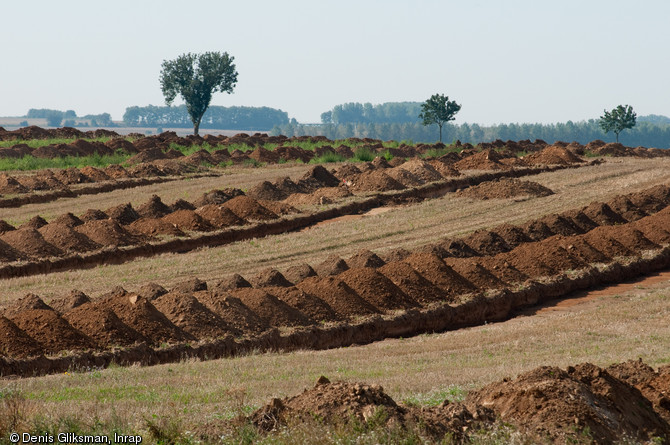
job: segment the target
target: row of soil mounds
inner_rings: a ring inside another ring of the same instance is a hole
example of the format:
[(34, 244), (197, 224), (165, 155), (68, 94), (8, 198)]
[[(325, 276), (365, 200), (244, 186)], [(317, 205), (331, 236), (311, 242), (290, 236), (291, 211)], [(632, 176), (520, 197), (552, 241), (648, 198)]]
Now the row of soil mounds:
[(265, 181), (250, 189), (246, 194), (242, 190), (231, 188), (207, 192), (193, 202), (178, 200), (168, 207), (157, 195), (136, 209), (129, 203), (116, 206), (105, 211), (90, 209), (82, 215), (64, 214), (49, 223), (37, 215), (17, 229), (1, 219), (0, 221), (0, 262), (24, 261), (50, 257), (59, 257), (96, 251), (104, 247), (140, 246), (150, 242), (158, 235), (184, 237), (190, 232), (209, 232), (247, 224), (251, 221), (260, 222), (278, 220), (280, 216), (298, 212), (293, 205), (330, 203), (353, 194), (352, 192), (403, 190), (409, 188), (402, 183), (394, 180), (393, 176), (399, 177), (409, 185), (421, 187), (429, 181), (434, 184), (445, 177), (440, 174), (439, 160), (429, 162), (417, 159), (404, 162), (392, 168), (380, 157), (374, 162), (363, 164), (360, 169), (350, 163), (332, 172), (321, 166), (312, 167), (301, 179), (294, 181), (287, 177), (281, 178), (272, 183)]
[[(338, 347), (366, 331), (370, 337), (402, 335), (428, 329), (440, 330), (506, 318), (514, 308), (599, 284), (604, 280), (619, 280), (670, 264), (670, 248), (660, 249), (670, 241), (670, 207), (659, 212), (630, 223), (597, 227), (583, 235), (555, 236), (536, 242), (526, 242), (507, 252), (477, 257), (443, 257), (420, 249), (399, 259), (384, 259), (366, 254), (354, 256), (340, 273), (318, 275), (308, 267), (296, 266), (293, 282), (275, 269), (264, 270), (250, 280), (234, 275), (209, 284), (193, 278), (168, 290), (156, 284), (145, 285), (134, 293), (118, 288), (106, 295), (92, 300), (79, 292), (50, 301), (49, 306), (36, 295), (29, 295), (5, 308), (0, 319), (6, 336), (0, 337), (0, 352), (14, 358), (76, 350), (102, 351), (117, 346), (176, 344), (223, 339), (225, 351), (234, 352), (237, 344), (231, 339), (239, 336), (257, 340), (263, 336), (280, 343), (276, 328), (304, 329), (283, 343), (287, 346)], [(356, 323), (369, 323), (367, 329), (385, 321), (382, 317), (403, 313), (382, 329), (357, 332)], [(621, 264), (617, 262), (620, 257), (637, 258), (645, 255), (649, 258)], [(321, 326), (333, 326), (317, 336), (314, 330)], [(564, 279), (545, 285), (546, 277), (558, 277)], [(617, 267), (603, 268), (594, 264), (613, 264)], [(410, 322), (412, 317), (420, 319), (417, 325)], [(571, 277), (561, 275), (570, 270)]]
[(88, 166), (81, 168), (71, 167), (64, 169), (45, 169), (32, 174), (18, 175), (9, 175), (5, 173), (0, 174), (0, 195), (16, 195), (29, 193), (37, 191), (60, 190), (69, 190), (72, 185), (90, 184), (102, 182), (112, 182), (134, 178), (177, 176), (194, 173), (199, 170), (194, 167), (189, 167), (183, 164), (173, 163), (156, 163), (154, 164), (139, 164), (127, 169), (117, 164), (110, 165), (104, 168), (99, 168)]
[(670, 436), (670, 366), (666, 365), (656, 370), (641, 361), (632, 360), (602, 368), (587, 362), (564, 369), (551, 366), (543, 366), (524, 373), (513, 379), (507, 378), (470, 392), (463, 402), (451, 402), (447, 399), (438, 406), (424, 407), (396, 402), (378, 385), (344, 382), (331, 383), (326, 377), (320, 377), (315, 386), (297, 395), (271, 401), (244, 419), (238, 418), (235, 423), (247, 421), (263, 432), (272, 432), (318, 421), (322, 424), (360, 427), (382, 419), (383, 424), (374, 426), (392, 429), (412, 429), (421, 424), (419, 430), (428, 441), (437, 443), (449, 437), (449, 443), (467, 443), (483, 430), (495, 431), (504, 422), (511, 424), (521, 433), (528, 443), (616, 443), (623, 438), (629, 441), (649, 441)]

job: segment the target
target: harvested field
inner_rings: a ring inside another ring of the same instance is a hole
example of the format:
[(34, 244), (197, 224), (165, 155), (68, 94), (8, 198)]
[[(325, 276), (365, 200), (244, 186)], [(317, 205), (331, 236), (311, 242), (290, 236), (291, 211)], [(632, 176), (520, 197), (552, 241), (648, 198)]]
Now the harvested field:
[[(422, 424), (420, 435), (430, 442), (450, 433), (461, 441), (483, 429), (494, 434), (503, 421), (526, 438), (545, 437), (562, 444), (587, 431), (593, 441), (609, 442), (623, 432), (636, 441), (647, 441), (670, 432), (663, 391), (668, 391), (663, 344), (668, 341), (664, 291), (632, 289), (626, 298), (583, 297), (579, 293), (670, 269), (670, 159), (650, 151), (607, 148), (620, 156), (586, 162), (565, 145), (525, 144), (523, 160), (502, 141), (427, 161), (419, 158), (329, 166), (274, 163), (305, 154), (275, 140), (272, 152), (263, 147), (268, 137), (247, 136), (249, 152), (217, 153), (196, 148), (186, 157), (167, 150), (171, 135), (131, 144), (149, 163), (127, 168), (128, 174), (155, 175), (167, 161), (216, 164), (218, 158), (272, 163), (261, 167), (213, 167), (209, 176), (192, 177), (73, 195), (0, 210), (0, 332), (0, 375), (18, 377), (28, 391), (34, 391), (48, 379), (31, 376), (93, 369), (105, 376), (117, 375), (119, 365), (154, 365), (158, 377), (168, 365), (183, 377), (185, 368), (239, 367), (222, 381), (238, 376), (250, 389), (253, 407), (242, 415), (216, 417), (207, 403), (193, 405), (204, 420), (190, 422), (201, 439), (234, 427), (233, 416), (261, 437), (280, 427), (295, 428), (316, 413), (324, 422), (313, 428), (342, 428), (342, 415), (370, 426), (378, 409), (385, 409), (384, 429), (401, 433)], [(105, 184), (125, 179), (120, 169), (87, 167), (2, 181), (9, 191), (34, 190), (47, 195), (54, 187)], [(296, 356), (329, 357), (334, 362), (308, 363), (283, 385), (265, 381), (268, 375), (254, 366), (257, 382), (248, 381), (249, 360), (259, 360), (268, 369), (301, 369), (288, 363)], [(462, 385), (469, 394), (449, 404), (444, 385)], [(434, 393), (440, 397), (430, 407), (406, 402)], [(121, 417), (145, 412), (148, 403), (135, 401)], [(290, 397), (322, 375), (328, 376), (302, 395)], [(556, 299), (574, 295), (578, 298), (549, 311)], [(381, 153), (385, 144), (365, 141), (371, 152)], [(126, 371), (146, 380), (144, 368), (132, 367)], [(72, 143), (79, 150), (93, 150), (96, 144)], [(404, 362), (396, 357), (400, 352), (415, 358)], [(632, 360), (640, 356), (655, 368)], [(326, 152), (326, 140), (314, 152)], [(411, 147), (417, 154), (431, 147)], [(330, 151), (346, 153), (346, 145)], [(601, 409), (590, 411), (594, 399)], [(232, 410), (232, 398), (222, 404)], [(185, 411), (168, 417), (184, 418)]]

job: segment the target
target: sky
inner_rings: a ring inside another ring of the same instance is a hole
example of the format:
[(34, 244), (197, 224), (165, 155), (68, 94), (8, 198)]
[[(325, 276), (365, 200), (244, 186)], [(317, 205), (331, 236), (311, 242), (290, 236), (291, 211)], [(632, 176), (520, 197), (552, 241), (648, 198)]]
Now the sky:
[(424, 101), (435, 93), (445, 94), (463, 106), (454, 123), (547, 123), (593, 119), (620, 104), (631, 104), (638, 115), (657, 114), (670, 116), (670, 1), (666, 0), (460, 0), (354, 0), (215, 1), (197, 0), (118, 0), (111, 2), (68, 0), (3, 1), (0, 31), (0, 116), (23, 116), (31, 108), (74, 109), (78, 115), (108, 113), (120, 121), (127, 106), (164, 105), (158, 79), (162, 62), (188, 52), (222, 51), (233, 55), (239, 76), (233, 94), (215, 93), (211, 105), (234, 106), (267, 106), (281, 109), (302, 123), (320, 122), (320, 114), (346, 102)]

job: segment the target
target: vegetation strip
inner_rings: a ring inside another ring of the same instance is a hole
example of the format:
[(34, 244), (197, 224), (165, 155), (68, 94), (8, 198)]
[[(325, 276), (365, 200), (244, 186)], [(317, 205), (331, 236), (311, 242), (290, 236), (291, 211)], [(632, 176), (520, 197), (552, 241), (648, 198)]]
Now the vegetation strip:
[(379, 193), (363, 200), (307, 215), (265, 223), (260, 223), (244, 228), (230, 229), (209, 233), (186, 239), (173, 239), (153, 244), (145, 244), (123, 248), (109, 248), (86, 254), (78, 254), (58, 259), (45, 259), (17, 264), (11, 264), (0, 267), (0, 279), (4, 279), (94, 267), (103, 264), (120, 264), (141, 257), (148, 257), (171, 252), (186, 252), (203, 247), (211, 247), (303, 229), (324, 221), (347, 215), (359, 214), (381, 206), (398, 203), (411, 198), (431, 199), (461, 189), (500, 178), (528, 176), (570, 168), (578, 168), (583, 165), (556, 166), (520, 169), (481, 174), (461, 179), (438, 181), (418, 187), (397, 191)]

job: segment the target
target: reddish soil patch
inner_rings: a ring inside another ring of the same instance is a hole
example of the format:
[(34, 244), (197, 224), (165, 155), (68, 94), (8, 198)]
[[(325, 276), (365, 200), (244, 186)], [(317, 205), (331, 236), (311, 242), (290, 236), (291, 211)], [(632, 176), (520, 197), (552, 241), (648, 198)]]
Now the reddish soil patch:
[(4, 220), (0, 220), (0, 234), (10, 231), (16, 230), (16, 228), (12, 225), (8, 223)]
[(196, 213), (206, 221), (216, 228), (224, 228), (232, 226), (239, 226), (247, 224), (249, 223), (247, 221), (239, 217), (228, 208), (221, 205), (211, 204), (207, 204), (197, 209)]
[(32, 218), (28, 221), (20, 226), (19, 229), (26, 228), (38, 229), (48, 224), (48, 223), (45, 219), (38, 215)]
[(88, 177), (95, 182), (107, 181), (111, 179), (109, 175), (102, 170), (91, 166), (88, 166), (81, 168), (81, 173)]
[(530, 164), (557, 165), (566, 165), (568, 164), (584, 162), (584, 160), (569, 150), (564, 147), (553, 145), (554, 146), (549, 146), (540, 151), (524, 157), (524, 161)]
[(71, 253), (76, 252), (89, 252), (100, 248), (101, 246), (93, 241), (83, 234), (74, 230), (73, 228), (64, 224), (52, 223), (38, 229), (45, 241), (65, 252)]
[(138, 207), (137, 212), (141, 217), (156, 218), (160, 218), (170, 213), (171, 209), (167, 205), (163, 203), (159, 196), (156, 195), (152, 195), (148, 202)]
[(68, 212), (52, 220), (51, 224), (63, 225), (71, 228), (80, 225), (84, 223), (81, 219), (71, 213)]
[(182, 230), (195, 231), (211, 231), (215, 228), (193, 210), (177, 210), (163, 217), (161, 220), (173, 225)]
[(337, 275), (349, 269), (349, 267), (345, 261), (337, 255), (334, 254), (329, 256), (321, 263), (315, 266), (314, 269), (318, 275), (324, 277), (333, 275)]
[(425, 181), (408, 171), (400, 167), (396, 167), (388, 170), (386, 174), (401, 184), (406, 187), (414, 187), (419, 186), (425, 184)]
[(244, 278), (237, 273), (227, 277), (215, 284), (214, 290), (218, 292), (224, 292), (236, 289), (243, 288), (249, 288), (253, 286)]
[(259, 198), (258, 203), (275, 214), (280, 215), (300, 213), (296, 208), (292, 206), (285, 202), (277, 201), (271, 201), (260, 199)]
[(401, 261), (393, 261), (379, 268), (377, 271), (390, 280), (405, 294), (414, 300), (423, 305), (445, 300), (445, 293), (426, 279), (408, 264)]
[(463, 240), (465, 243), (480, 255), (493, 255), (509, 251), (513, 248), (507, 244), (507, 243), (502, 236), (495, 232), (482, 229), (474, 232)]
[(32, 228), (20, 228), (0, 235), (0, 239), (9, 245), (14, 249), (31, 258), (40, 259), (38, 258), (60, 256), (64, 253), (59, 249), (46, 241), (38, 231)]
[(347, 180), (352, 180), (352, 181), (362, 173), (360, 169), (356, 165), (352, 164), (345, 164), (336, 170), (334, 174), (338, 179), (346, 181)]
[(211, 339), (223, 337), (230, 334), (238, 336), (241, 332), (226, 323), (224, 319), (209, 309), (192, 295), (178, 292), (169, 292), (153, 300), (154, 306), (169, 319), (172, 323), (180, 328), (185, 332), (200, 340), (205, 339)]
[(442, 175), (432, 164), (420, 159), (412, 159), (402, 164), (395, 169), (402, 169), (419, 178), (426, 183), (444, 179)]
[(403, 261), (408, 264), (420, 274), (434, 285), (443, 291), (449, 297), (474, 291), (475, 289), (474, 285), (455, 272), (441, 260), (438, 256), (428, 253), (414, 253)]
[(461, 276), (463, 277), (473, 284), (480, 290), (495, 289), (503, 287), (508, 284), (490, 272), (480, 263), (479, 259), (455, 258), (445, 258), (445, 263)]
[[(15, 249), (11, 246), (2, 240), (0, 235), (0, 262), (11, 262), (16, 261), (20, 259), (26, 259), (27, 257), (22, 253)], [(8, 231), (3, 233), (9, 233)]]
[(253, 283), (254, 287), (265, 287), (270, 286), (285, 287), (289, 287), (293, 284), (285, 278), (280, 272), (272, 268), (268, 268), (258, 273), (255, 278), (253, 278), (251, 282)]
[(178, 236), (185, 236), (185, 233), (178, 227), (174, 224), (162, 219), (147, 217), (142, 217), (131, 224), (127, 226), (127, 230), (131, 233), (137, 235), (151, 236), (151, 237), (159, 235)]
[(612, 376), (609, 372), (594, 365), (587, 363), (568, 368), (566, 372), (559, 368), (545, 366), (523, 374), (515, 379), (494, 383), (468, 394), (465, 406), (482, 405), (492, 408), (504, 421), (510, 422), (553, 442), (569, 443), (568, 438), (576, 438), (584, 429), (588, 429), (592, 439), (597, 443), (614, 443), (623, 436), (639, 440), (647, 440), (652, 436), (661, 437), (670, 431), (667, 423), (654, 411), (651, 403), (636, 389)]
[(139, 244), (142, 239), (136, 235), (131, 234), (123, 228), (116, 222), (110, 219), (104, 220), (94, 220), (88, 221), (81, 225), (75, 228), (76, 231), (85, 235), (94, 242), (103, 246), (126, 246), (135, 244)]
[(20, 358), (26, 358), (32, 356), (38, 356), (43, 353), (40, 345), (25, 332), (16, 326), (16, 324), (5, 317), (0, 315), (0, 356), (4, 356)]
[(364, 267), (377, 268), (382, 267), (385, 263), (378, 255), (366, 249), (362, 249), (357, 252), (346, 261), (347, 265), (351, 268), (360, 268)]
[(257, 199), (271, 200), (275, 201), (284, 199), (289, 195), (284, 192), (278, 189), (275, 185), (268, 181), (264, 181), (249, 189), (246, 194), (251, 197)]
[(337, 277), (343, 281), (362, 298), (367, 301), (379, 310), (390, 310), (407, 309), (418, 306), (418, 303), (406, 294), (390, 280), (380, 273), (373, 269), (367, 268), (355, 268), (344, 272)]
[(623, 224), (627, 222), (622, 216), (613, 211), (608, 204), (596, 202), (582, 209), (582, 213), (600, 226), (607, 225)]
[(260, 289), (248, 289), (231, 290), (233, 297), (238, 298), (267, 324), (274, 327), (285, 326), (289, 326), (293, 327), (302, 326), (306, 326), (314, 324), (307, 316), (265, 291)]
[(95, 303), (86, 303), (67, 312), (64, 317), (71, 325), (92, 339), (99, 345), (103, 347), (116, 346), (129, 346), (142, 341), (147, 341), (149, 340), (122, 322), (112, 310)]
[(336, 187), (340, 184), (340, 180), (322, 166), (317, 165), (305, 174), (301, 179), (302, 182), (308, 183), (316, 183), (320, 187)]
[(498, 258), (507, 262), (520, 271), (532, 277), (552, 276), (568, 270), (578, 270), (588, 265), (576, 256), (572, 256), (569, 252), (556, 244), (555, 240), (552, 238), (537, 243), (529, 244), (524, 244), (507, 253), (499, 255)]
[(350, 187), (352, 190), (364, 192), (399, 190), (407, 188), (402, 184), (394, 179), (384, 172), (379, 170), (373, 170), (362, 173), (354, 180)]
[(52, 308), (45, 303), (39, 296), (30, 293), (14, 301), (2, 311), (2, 315), (11, 318), (24, 311), (35, 309), (51, 310)]
[(580, 227), (569, 219), (560, 215), (552, 214), (539, 219), (538, 221), (546, 225), (551, 232), (558, 235), (569, 236), (580, 234), (585, 232)]
[(237, 196), (225, 202), (223, 205), (239, 217), (246, 220), (265, 221), (277, 219), (280, 217), (270, 210), (261, 205), (254, 199), (247, 196)]
[(358, 317), (371, 315), (380, 313), (378, 309), (360, 296), (349, 286), (345, 282), (338, 278), (334, 277), (309, 277), (297, 284), (297, 288), (320, 299), (330, 306), (337, 314), (346, 319), (350, 319)]
[(30, 190), (13, 177), (5, 174), (1, 174), (0, 177), (0, 194), (17, 194), (26, 193)]
[(552, 195), (553, 191), (535, 182), (521, 180), (513, 178), (503, 178), (485, 182), (475, 186), (456, 192), (456, 196), (485, 200), (490, 199), (505, 199), (521, 197), (542, 197)]
[(332, 307), (318, 297), (311, 295), (296, 287), (272, 286), (262, 289), (280, 300), (304, 314), (311, 319), (318, 322), (335, 322), (343, 320)]
[(509, 168), (499, 161), (505, 157), (493, 150), (487, 149), (464, 158), (454, 164), (454, 167), (459, 170), (497, 170)]
[(195, 293), (195, 297), (210, 310), (216, 314), (224, 320), (227, 326), (249, 335), (257, 334), (269, 329), (270, 325), (248, 307), (238, 298), (233, 297), (229, 295), (222, 295), (214, 292), (206, 291)]
[(491, 230), (501, 237), (505, 242), (509, 246), (513, 248), (524, 242), (530, 242), (531, 240), (521, 228), (516, 226), (507, 223), (496, 227)]
[(288, 268), (283, 274), (286, 279), (295, 284), (296, 284), (309, 277), (317, 276), (317, 274), (314, 270), (309, 264), (303, 263), (304, 264), (295, 265)]
[(55, 298), (50, 301), (49, 306), (62, 315), (68, 312), (77, 307), (90, 302), (90, 298), (82, 292), (77, 290), (72, 290), (69, 294), (63, 297)]
[(93, 348), (95, 346), (93, 341), (77, 330), (64, 319), (54, 311), (50, 309), (32, 309), (23, 311), (10, 318), (16, 325), (20, 329), (35, 340), (42, 348), (43, 352), (47, 354), (55, 354), (61, 351), (68, 350)]
[(85, 222), (87, 221), (102, 220), (108, 219), (108, 216), (102, 211), (98, 209), (89, 209), (83, 214), (82, 214), (80, 219)]
[(127, 326), (131, 326), (139, 333), (156, 345), (166, 342), (176, 342), (194, 340), (195, 338), (181, 330), (176, 326), (150, 302), (145, 298), (131, 294), (121, 294), (112, 296), (96, 303), (103, 308), (111, 309)]

